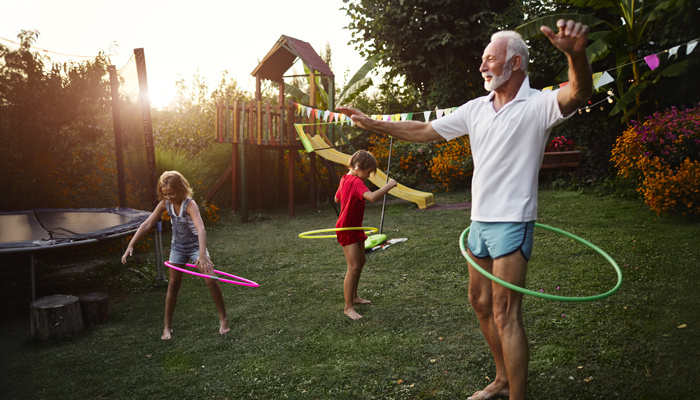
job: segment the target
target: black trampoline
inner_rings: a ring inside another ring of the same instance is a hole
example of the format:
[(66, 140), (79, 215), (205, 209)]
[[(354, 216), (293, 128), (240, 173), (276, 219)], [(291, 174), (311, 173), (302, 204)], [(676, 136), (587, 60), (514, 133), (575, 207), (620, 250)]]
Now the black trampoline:
[(34, 253), (44, 250), (50, 250), (90, 244), (116, 239), (135, 233), (141, 223), (149, 217), (151, 213), (143, 211), (120, 207), (115, 208), (53, 209), (37, 209), (32, 211), (0, 212), (0, 255), (7, 254), (29, 253), (31, 262), (32, 298), (35, 299)]

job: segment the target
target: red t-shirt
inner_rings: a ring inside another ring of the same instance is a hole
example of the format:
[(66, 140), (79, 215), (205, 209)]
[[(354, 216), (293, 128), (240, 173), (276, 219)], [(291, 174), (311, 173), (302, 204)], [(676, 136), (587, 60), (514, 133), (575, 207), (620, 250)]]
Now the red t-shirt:
[[(353, 175), (347, 174), (341, 178), (340, 184), (335, 196), (340, 200), (341, 210), (337, 223), (335, 227), (362, 227), (365, 207), (365, 200), (362, 195), (369, 190), (361, 178)], [(361, 230), (337, 231), (337, 241), (343, 246), (367, 240), (367, 235)]]

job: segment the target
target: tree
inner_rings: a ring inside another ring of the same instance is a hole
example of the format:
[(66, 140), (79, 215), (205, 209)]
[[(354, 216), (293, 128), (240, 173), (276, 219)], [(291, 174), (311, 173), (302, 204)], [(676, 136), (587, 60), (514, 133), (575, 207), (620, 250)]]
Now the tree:
[[(517, 28), (524, 38), (533, 38), (540, 34), (539, 26), (544, 25), (555, 26), (557, 19), (576, 19), (594, 28), (589, 36), (592, 42), (587, 49), (588, 58), (593, 62), (612, 57), (616, 72), (617, 94), (617, 104), (611, 112), (611, 116), (623, 112), (622, 120), (627, 121), (633, 116), (641, 119), (642, 107), (650, 98), (643, 98), (643, 93), (648, 91), (663, 78), (679, 77), (698, 61), (691, 58), (684, 59), (662, 69), (643, 71), (640, 67), (640, 57), (664, 50), (662, 46), (669, 46), (674, 39), (677, 45), (697, 37), (698, 31), (697, 24), (691, 22), (698, 19), (698, 9), (689, 0), (566, 0), (562, 2), (581, 9), (577, 14), (554, 14), (538, 18)], [(565, 80), (567, 71), (563, 71), (559, 78)]]
[(488, 41), (492, 23), (497, 14), (504, 11), (511, 2), (500, 0), (343, 0), (347, 5), (345, 9), (352, 21), (347, 27), (352, 31), (354, 47), (365, 57), (379, 55), (382, 66), (388, 69), (386, 76), (389, 81), (397, 77), (405, 77), (405, 83), (422, 92), (421, 106), (428, 108), (459, 105), (483, 92), (483, 82), (478, 70), (484, 46)]
[[(49, 170), (67, 165), (78, 151), (91, 146), (90, 151), (97, 152), (97, 148), (111, 142), (110, 103), (109, 83), (107, 79), (108, 58), (102, 53), (93, 60), (80, 63), (53, 63), (46, 57), (31, 49), (38, 35), (33, 31), (22, 31), (18, 36), (21, 43), (18, 49), (12, 50), (0, 43), (0, 137), (2, 141), (0, 148), (0, 185), (4, 191), (1, 209), (12, 209), (36, 206), (50, 207), (56, 203), (56, 192), (66, 190), (50, 179)], [(86, 176), (93, 160), (89, 159), (80, 164), (83, 170), (71, 172), (77, 178)]]

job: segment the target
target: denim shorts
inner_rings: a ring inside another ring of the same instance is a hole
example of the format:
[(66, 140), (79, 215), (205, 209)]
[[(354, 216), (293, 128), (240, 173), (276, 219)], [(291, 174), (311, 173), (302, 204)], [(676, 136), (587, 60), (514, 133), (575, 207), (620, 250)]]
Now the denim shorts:
[(467, 246), (474, 256), (478, 258), (483, 258), (490, 257), (494, 259), (500, 258), (514, 253), (520, 251), (525, 259), (529, 260), (532, 254), (533, 236), (535, 221), (523, 222), (484, 222), (472, 221), (468, 238)]
[[(199, 248), (198, 246), (194, 249), (192, 251), (186, 252), (176, 248), (175, 246), (171, 246), (171, 250), (169, 258), (169, 263), (180, 264), (184, 264), (192, 262), (199, 258)], [(207, 248), (207, 257), (209, 257), (209, 253)]]

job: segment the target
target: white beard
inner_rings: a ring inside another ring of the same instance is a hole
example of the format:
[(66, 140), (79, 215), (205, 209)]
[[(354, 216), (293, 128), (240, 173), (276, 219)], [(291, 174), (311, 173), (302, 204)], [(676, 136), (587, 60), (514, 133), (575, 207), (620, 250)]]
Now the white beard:
[(496, 76), (491, 72), (487, 72), (483, 73), (483, 76), (488, 77), (492, 77), (491, 81), (485, 81), (484, 84), (485, 89), (490, 92), (496, 90), (506, 82), (508, 81), (510, 77), (512, 72), (511, 68), (506, 67), (511, 63), (507, 62), (506, 61), (504, 71), (502, 75)]

